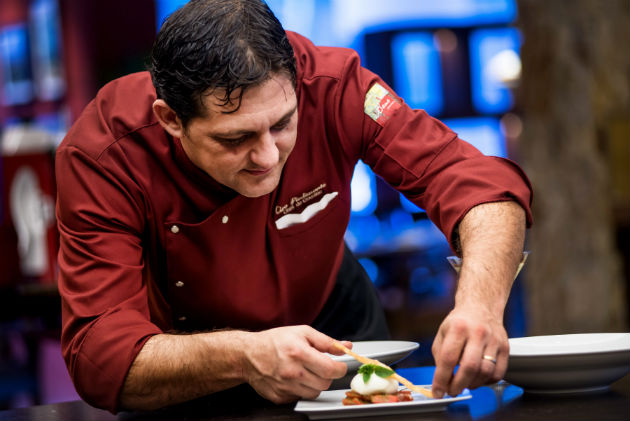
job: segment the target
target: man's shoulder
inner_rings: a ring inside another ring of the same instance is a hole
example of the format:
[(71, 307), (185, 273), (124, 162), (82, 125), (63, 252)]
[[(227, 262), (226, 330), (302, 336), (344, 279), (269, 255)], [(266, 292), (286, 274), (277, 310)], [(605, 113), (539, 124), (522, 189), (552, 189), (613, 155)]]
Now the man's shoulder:
[(74, 147), (81, 150), (88, 155), (96, 159), (110, 146), (126, 136), (148, 127), (159, 125), (152, 111), (152, 104), (157, 98), (148, 72), (139, 72), (115, 79), (103, 86), (92, 101), (85, 108), (68, 132), (60, 147)]
[(345, 70), (348, 66), (348, 62), (354, 60), (359, 60), (358, 54), (353, 50), (349, 48), (338, 47), (320, 46), (315, 45), (311, 40), (295, 32), (287, 31), (287, 36), (294, 50), (294, 54), (296, 58), (298, 71), (298, 79), (310, 79), (321, 77), (342, 78)]

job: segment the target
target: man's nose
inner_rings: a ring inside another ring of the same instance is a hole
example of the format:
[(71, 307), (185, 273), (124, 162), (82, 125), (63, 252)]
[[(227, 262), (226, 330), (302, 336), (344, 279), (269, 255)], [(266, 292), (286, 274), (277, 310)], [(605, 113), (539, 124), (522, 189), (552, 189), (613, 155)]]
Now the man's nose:
[(252, 162), (259, 167), (266, 169), (272, 167), (277, 164), (279, 157), (279, 153), (275, 139), (269, 131), (261, 135), (256, 142), (250, 153), (250, 158)]

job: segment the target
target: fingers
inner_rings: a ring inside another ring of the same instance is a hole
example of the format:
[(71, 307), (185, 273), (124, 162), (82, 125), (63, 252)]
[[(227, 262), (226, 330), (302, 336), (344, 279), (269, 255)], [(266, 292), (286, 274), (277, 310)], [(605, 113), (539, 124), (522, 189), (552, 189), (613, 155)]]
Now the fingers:
[(440, 398), (449, 390), (453, 376), (453, 371), (455, 367), (459, 362), (462, 351), (466, 340), (464, 335), (458, 330), (453, 334), (446, 334), (434, 343), (433, 352), (436, 363), (436, 368), (433, 380), (432, 389), (433, 397)]
[(256, 345), (252, 346), (249, 354), (248, 381), (262, 396), (276, 403), (290, 402), (300, 398), (314, 399), (319, 395), (320, 391), (328, 389), (333, 379), (340, 378), (346, 374), (347, 368), (345, 363), (334, 360), (322, 352), (334, 351), (334, 340), (309, 326), (292, 326), (272, 329), (254, 334), (256, 338)]
[(497, 382), (503, 379), (508, 367), (510, 349), (509, 345), (509, 341), (507, 337), (506, 331), (504, 341), (500, 342), (497, 355), (497, 363), (495, 372), (492, 378), (492, 382)]
[[(312, 348), (307, 348), (303, 358), (305, 367), (317, 375), (326, 379), (335, 379), (343, 377), (347, 371), (347, 365), (342, 362), (332, 360), (329, 356), (326, 356), (323, 352), (339, 355), (343, 353), (333, 346), (334, 340), (328, 336), (314, 329), (307, 327), (306, 334), (306, 338), (309, 342)], [(348, 340), (340, 342), (346, 346), (353, 346)]]
[(496, 359), (497, 361), (494, 372), (490, 378), (490, 382), (493, 383), (500, 381), (504, 376), (507, 370), (509, 359), (509, 343), (507, 339), (502, 343), (500, 344), (497, 350), (497, 355)]
[[(502, 326), (496, 326), (489, 324), (470, 324), (462, 320), (457, 320), (440, 329), (440, 334), (434, 343), (433, 350), (436, 366), (432, 388), (434, 397), (441, 397), (446, 393), (452, 396), (460, 394), (464, 388), (475, 388), (490, 383), (498, 381), (503, 377), (507, 368), (509, 349), (506, 335)], [(453, 372), (456, 365), (460, 365), (454, 375)]]
[(274, 384), (278, 395), (285, 395), (290, 399), (295, 396), (302, 398), (313, 399), (317, 397), (321, 391), (329, 388), (332, 380), (321, 376), (314, 373), (305, 367), (300, 367), (298, 364), (282, 371), (279, 376), (282, 380)]
[(485, 336), (477, 336), (467, 343), (460, 361), (459, 367), (454, 377), (448, 390), (448, 393), (453, 396), (460, 394), (465, 387), (475, 388), (485, 384), (491, 379), (496, 369), (496, 364), (489, 359), (484, 359), (484, 355), (496, 360), (497, 350), (497, 345), (486, 344), (484, 340)]
[(267, 388), (257, 391), (260, 395), (276, 404), (281, 404), (293, 402), (302, 399), (315, 399), (320, 395), (320, 390), (315, 389), (299, 384), (291, 386), (291, 388), (283, 387), (278, 387), (277, 389)]
[(350, 349), (352, 349), (352, 344), (350, 341), (344, 340), (337, 341), (329, 336), (322, 333), (314, 329), (309, 326), (303, 326), (306, 330), (306, 336), (312, 346), (318, 350), (318, 351), (325, 352), (336, 355), (342, 355), (343, 351), (340, 350), (333, 345), (336, 342), (338, 342)]
[[(338, 355), (345, 355), (344, 351), (336, 347), (331, 345), (331, 347), (327, 352), (331, 354)], [(353, 346), (352, 342), (345, 340), (341, 340), (343, 341), (333, 341), (333, 343), (336, 342), (351, 350), (352, 350)]]
[(313, 373), (304, 367), (297, 365), (284, 368), (277, 373), (277, 378), (267, 380), (262, 387), (257, 385), (253, 385), (256, 390), (264, 397), (275, 403), (283, 403), (292, 402), (301, 399), (313, 399), (317, 398), (322, 390), (328, 389), (332, 381), (321, 377)]

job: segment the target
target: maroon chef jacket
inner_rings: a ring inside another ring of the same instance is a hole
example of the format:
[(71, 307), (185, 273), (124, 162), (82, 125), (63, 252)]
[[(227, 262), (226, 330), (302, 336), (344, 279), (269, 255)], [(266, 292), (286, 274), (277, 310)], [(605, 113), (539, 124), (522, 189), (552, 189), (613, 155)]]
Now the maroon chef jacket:
[[(170, 137), (157, 122), (150, 106), (157, 96), (146, 71), (123, 77), (104, 86), (72, 127), (57, 152), (56, 165), (58, 188), (57, 216), (61, 238), (59, 287), (62, 298), (63, 321), (62, 348), (75, 388), (88, 403), (114, 411), (118, 410), (118, 398), (127, 370), (147, 339), (164, 331), (226, 328), (260, 329), (313, 322), (332, 290), (344, 250), (344, 234), (350, 215), (350, 182), (357, 159), (361, 159), (386, 181), (428, 212), (432, 221), (451, 239), (453, 228), (470, 208), (484, 202), (515, 200), (529, 212), (531, 193), (529, 183), (519, 167), (508, 160), (485, 156), (423, 111), (410, 109), (380, 78), (360, 66), (359, 55), (348, 49), (316, 47), (300, 35), (288, 33), (297, 59), (298, 134), (295, 147), (287, 161), (278, 187), (268, 195), (249, 199), (215, 182), (188, 159), (178, 139)], [(276, 221), (286, 215), (303, 213), (311, 205), (321, 208), (305, 221), (279, 229)]]

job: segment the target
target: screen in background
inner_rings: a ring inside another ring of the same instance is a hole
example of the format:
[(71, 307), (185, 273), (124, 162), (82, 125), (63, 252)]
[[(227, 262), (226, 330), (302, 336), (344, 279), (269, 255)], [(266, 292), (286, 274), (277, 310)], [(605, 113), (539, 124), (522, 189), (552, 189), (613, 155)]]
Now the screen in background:
[(473, 106), (480, 114), (494, 114), (508, 112), (513, 107), (513, 96), (510, 88), (520, 77), (521, 66), (519, 53), (520, 49), (520, 34), (518, 29), (507, 27), (503, 28), (496, 28), (478, 29), (471, 31), (469, 38), (470, 60), (470, 74)]
[(30, 14), (29, 18), (33, 67), (36, 94), (39, 99), (45, 101), (53, 101), (61, 98), (65, 91), (65, 83), (62, 63), (61, 32), (57, 0), (34, 0), (30, 6)]
[(396, 91), (412, 108), (423, 109), (433, 116), (442, 112), (444, 104), (442, 93), (442, 72), (439, 53), (436, 47), (436, 40), (431, 32), (404, 32), (393, 37), (391, 44), (391, 50), (394, 86)]
[(28, 26), (25, 22), (4, 27), (0, 29), (0, 64), (2, 68), (2, 101), (4, 105), (15, 105), (28, 103), (33, 97), (33, 85), (31, 69)]
[(482, 116), (476, 117), (445, 119), (442, 121), (462, 139), (470, 143), (478, 149), (485, 155), (503, 157), (507, 157), (507, 152), (506, 143), (500, 127), (500, 120), (493, 117)]

